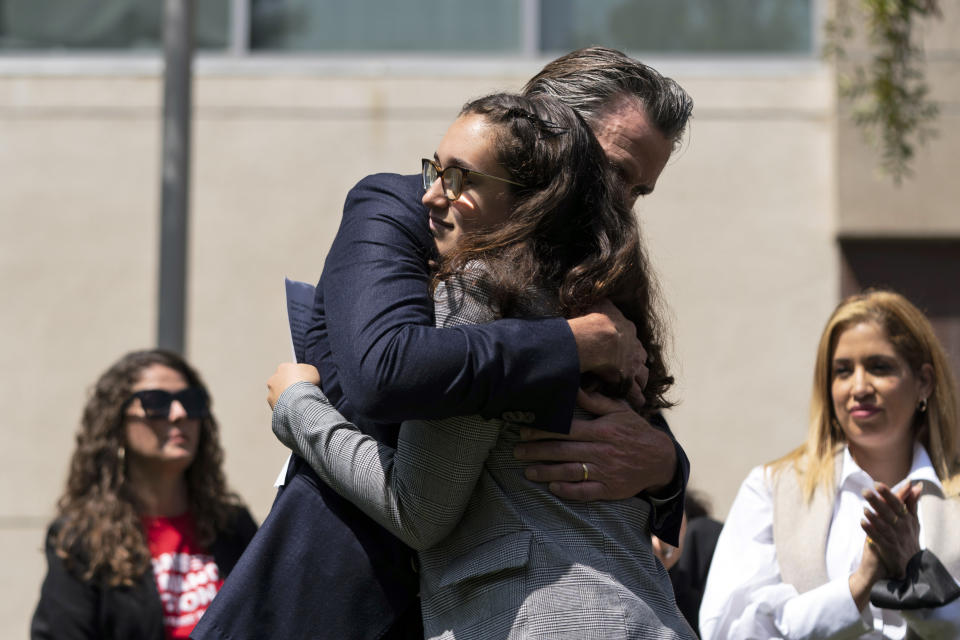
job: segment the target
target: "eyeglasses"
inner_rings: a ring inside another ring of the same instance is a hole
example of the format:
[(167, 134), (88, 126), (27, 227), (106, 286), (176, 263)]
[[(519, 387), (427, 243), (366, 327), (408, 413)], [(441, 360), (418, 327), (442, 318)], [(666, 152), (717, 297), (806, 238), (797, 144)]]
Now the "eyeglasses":
[(175, 399), (182, 405), (188, 417), (192, 419), (201, 419), (209, 416), (208, 399), (206, 392), (202, 388), (192, 387), (174, 393), (158, 389), (142, 390), (133, 393), (124, 404), (124, 409), (135, 399), (139, 399), (142, 407), (147, 418), (168, 418), (172, 403)]
[(444, 196), (451, 201), (457, 200), (462, 193), (465, 175), (470, 174), (478, 175), (521, 187), (526, 185), (503, 178), (455, 166), (451, 166), (443, 169), (433, 159), (422, 158), (422, 168), (423, 188), (428, 191), (433, 183), (440, 177)]

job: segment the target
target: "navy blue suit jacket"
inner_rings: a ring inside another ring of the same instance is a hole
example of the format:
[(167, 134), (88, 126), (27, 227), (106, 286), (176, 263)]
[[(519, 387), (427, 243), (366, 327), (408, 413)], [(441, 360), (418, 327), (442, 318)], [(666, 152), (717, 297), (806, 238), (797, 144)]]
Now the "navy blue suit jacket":
[[(312, 326), (307, 336), (307, 360), (319, 368), (325, 393), (343, 414), (379, 441), (395, 445), (400, 420), (410, 418), (435, 418), (474, 413), (496, 418), (508, 411), (522, 411), (532, 416), (534, 426), (562, 433), (569, 429), (579, 378), (577, 349), (566, 321), (556, 318), (526, 320), (506, 319), (490, 325), (434, 329), (429, 262), (436, 254), (422, 203), (420, 177), (380, 174), (364, 178), (348, 195), (340, 228), (329, 252), (317, 290)], [(315, 638), (357, 638), (403, 637), (403, 630), (393, 625), (397, 619), (416, 617), (418, 582), (410, 550), (321, 482), (308, 466), (297, 460), (267, 519), (192, 635), (196, 639)], [(667, 517), (661, 526), (679, 530), (679, 520)], [(688, 473), (683, 456), (683, 485)]]

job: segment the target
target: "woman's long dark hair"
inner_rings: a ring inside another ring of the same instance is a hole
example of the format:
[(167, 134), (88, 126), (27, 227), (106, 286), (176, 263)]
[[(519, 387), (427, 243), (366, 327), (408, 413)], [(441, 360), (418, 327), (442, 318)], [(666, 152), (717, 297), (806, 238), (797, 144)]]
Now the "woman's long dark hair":
[(475, 114), (483, 117), (494, 129), (494, 152), (499, 165), (508, 172), (511, 180), (526, 186), (512, 187), (514, 207), (506, 222), (493, 228), (467, 233), (452, 252), (440, 260), (439, 281), (464, 269), (469, 262), (480, 259), (485, 265), (494, 303), (502, 316), (516, 315), (519, 305), (533, 287), (556, 293), (559, 313), (572, 318), (607, 297), (636, 325), (638, 336), (648, 353), (650, 377), (644, 393), (649, 411), (670, 406), (664, 395), (673, 381), (664, 362), (665, 330), (659, 314), (659, 294), (646, 257), (635, 216), (622, 199), (602, 148), (582, 117), (552, 96), (527, 97), (500, 93), (474, 100), (463, 107), (461, 115)]
[[(196, 371), (177, 355), (162, 349), (129, 352), (108, 369), (97, 381), (84, 409), (76, 447), (71, 460), (66, 490), (58, 502), (57, 554), (86, 580), (102, 580), (112, 586), (133, 584), (150, 566), (150, 556), (135, 500), (125, 468), (123, 412), (132, 388), (145, 369), (153, 365), (161, 365), (179, 372), (191, 387), (206, 388)], [(212, 415), (202, 420), (196, 457), (186, 471), (190, 510), (194, 518), (199, 544), (209, 546), (219, 532), (227, 528), (232, 506), (240, 500), (228, 490), (222, 469), (223, 455), (219, 440), (217, 424)]]

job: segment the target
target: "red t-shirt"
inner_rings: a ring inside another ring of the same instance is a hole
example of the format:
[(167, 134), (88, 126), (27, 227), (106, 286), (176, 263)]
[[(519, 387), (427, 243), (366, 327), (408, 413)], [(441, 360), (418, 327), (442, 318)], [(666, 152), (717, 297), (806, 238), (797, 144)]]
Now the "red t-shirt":
[(162, 605), (166, 638), (171, 639), (187, 638), (205, 611), (223, 583), (213, 556), (196, 542), (193, 516), (189, 513), (174, 517), (141, 517), (152, 559), (153, 571)]

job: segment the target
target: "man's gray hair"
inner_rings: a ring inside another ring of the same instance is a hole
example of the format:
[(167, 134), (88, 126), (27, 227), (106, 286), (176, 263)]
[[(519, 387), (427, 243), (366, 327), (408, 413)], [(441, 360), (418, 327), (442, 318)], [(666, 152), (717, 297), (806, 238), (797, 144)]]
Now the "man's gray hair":
[(615, 104), (617, 99), (623, 96), (633, 96), (641, 102), (650, 121), (667, 138), (677, 145), (684, 132), (693, 108), (693, 100), (678, 83), (619, 51), (603, 47), (589, 47), (569, 53), (549, 63), (524, 86), (523, 93), (528, 96), (547, 94), (557, 98), (575, 110), (593, 127), (603, 115), (605, 110)]

